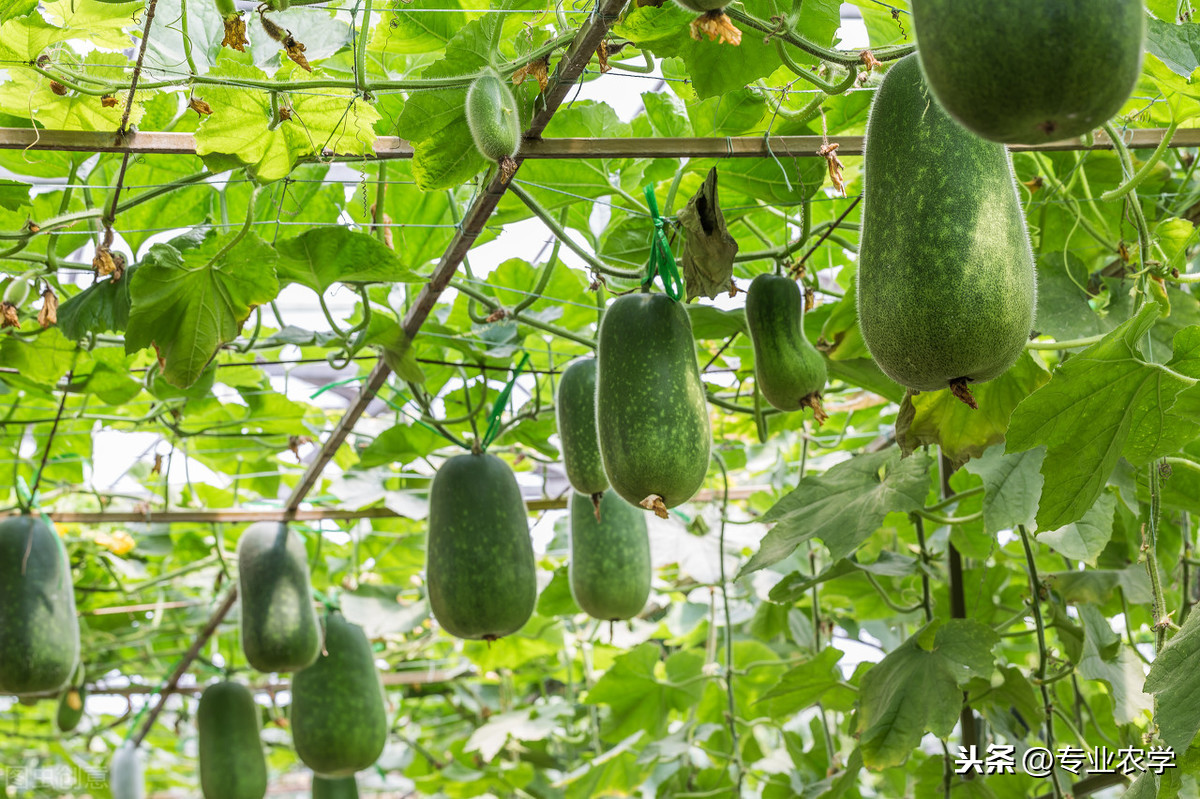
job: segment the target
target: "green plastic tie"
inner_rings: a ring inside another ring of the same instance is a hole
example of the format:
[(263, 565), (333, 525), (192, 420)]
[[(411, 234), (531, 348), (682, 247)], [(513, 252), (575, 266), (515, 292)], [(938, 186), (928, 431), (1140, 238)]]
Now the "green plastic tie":
[(660, 214), (652, 186), (646, 186), (644, 190), (651, 213), (654, 228), (651, 235), (651, 253), (646, 276), (641, 283), (644, 288), (652, 284), (657, 275), (660, 279), (666, 294), (675, 301), (680, 301), (683, 296), (683, 283), (676, 260), (666, 237), (666, 222)]
[(530, 357), (527, 351), (514, 370), (510, 379), (498, 397), (489, 415), (488, 425), (480, 446), (481, 451), (485, 451), (499, 434), (501, 417), (508, 402), (517, 380), (521, 373), (528, 364)]
[(340, 602), (336, 594), (336, 589), (331, 589), (330, 594), (327, 595), (316, 588), (312, 586), (311, 590), (312, 596), (323, 605), (327, 616), (332, 613), (336, 612), (340, 612)]

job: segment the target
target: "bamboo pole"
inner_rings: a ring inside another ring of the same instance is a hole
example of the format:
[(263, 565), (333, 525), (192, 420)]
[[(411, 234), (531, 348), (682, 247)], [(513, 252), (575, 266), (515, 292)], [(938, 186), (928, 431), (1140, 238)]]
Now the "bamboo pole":
[[(655, 137), (600, 138), (546, 138), (527, 132), (520, 158), (531, 160), (674, 157), (707, 158), (762, 158), (774, 156), (823, 157), (819, 151), (827, 141), (820, 136)], [(46, 130), (19, 128), (0, 128), (0, 149), (39, 151), (94, 152), (144, 154), (195, 155), (196, 143), (194, 134), (185, 132), (133, 132), (117, 142), (110, 132)], [(334, 160), (407, 160), (413, 158), (413, 145), (399, 137), (382, 136), (375, 139), (373, 156), (334, 156)], [(1037, 145), (1009, 145), (1012, 151), (1067, 151), (1112, 149), (1111, 142), (1103, 132), (1097, 132), (1090, 145), (1078, 138)], [(1126, 145), (1132, 149), (1153, 149), (1161, 142), (1165, 128), (1145, 128), (1127, 130)], [(863, 137), (858, 135), (828, 136), (828, 143), (838, 145), (838, 156), (863, 155)], [(1169, 147), (1200, 147), (1200, 128), (1182, 128), (1177, 131)]]

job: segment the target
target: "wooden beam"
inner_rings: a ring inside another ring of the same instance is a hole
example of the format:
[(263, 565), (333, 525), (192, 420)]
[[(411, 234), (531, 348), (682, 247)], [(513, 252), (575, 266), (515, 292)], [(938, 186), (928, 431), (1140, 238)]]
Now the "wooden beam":
[[(522, 160), (609, 158), (660, 158), (681, 157), (704, 158), (760, 158), (772, 156), (817, 157), (825, 140), (818, 136), (808, 136), (674, 137), (584, 138), (542, 138), (531, 130), (526, 133), (520, 156)], [(147, 154), (195, 155), (196, 144), (194, 134), (169, 132), (134, 132), (117, 143), (110, 132), (96, 132), (0, 128), (0, 149)], [(1112, 149), (1104, 132), (1098, 132), (1090, 145), (1077, 138), (1042, 145), (1011, 145), (1012, 151), (1068, 151)], [(406, 160), (413, 158), (413, 147), (408, 141), (395, 137), (381, 136), (374, 143), (374, 160)], [(1164, 133), (1163, 128), (1129, 129), (1125, 143), (1132, 149), (1152, 149), (1159, 144)], [(863, 136), (830, 136), (827, 141), (839, 144), (838, 155), (863, 155)], [(1200, 128), (1185, 128), (1177, 131), (1170, 147), (1200, 147)], [(335, 160), (362, 161), (364, 156), (334, 156)]]
[[(508, 173), (498, 169), (488, 183), (477, 195), (429, 280), (421, 289), (401, 322), (405, 339), (402, 346), (407, 349), (428, 317), (437, 301), (480, 234), (506, 191), (515, 171)], [(544, 91), (539, 95), (530, 124), (525, 133), (526, 144), (538, 138), (578, 80), (628, 0), (601, 0), (595, 12), (583, 25), (567, 51), (560, 60)], [(287, 501), (286, 509), (293, 512), (300, 506), (380, 388), (386, 383), (392, 371), (382, 357), (373, 369), (357, 397), (316, 454)], [(520, 152), (515, 159), (517, 170), (525, 157)]]

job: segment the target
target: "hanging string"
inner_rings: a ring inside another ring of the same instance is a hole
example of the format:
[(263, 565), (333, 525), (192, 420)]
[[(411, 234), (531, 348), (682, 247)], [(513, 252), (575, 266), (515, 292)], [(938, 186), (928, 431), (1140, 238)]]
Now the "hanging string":
[(652, 186), (646, 186), (644, 191), (650, 209), (653, 222), (653, 230), (651, 236), (651, 253), (646, 275), (642, 282), (643, 289), (648, 289), (652, 284), (656, 276), (660, 278), (665, 293), (675, 301), (680, 301), (683, 296), (683, 284), (674, 255), (668, 242), (666, 234), (666, 222), (660, 215)]

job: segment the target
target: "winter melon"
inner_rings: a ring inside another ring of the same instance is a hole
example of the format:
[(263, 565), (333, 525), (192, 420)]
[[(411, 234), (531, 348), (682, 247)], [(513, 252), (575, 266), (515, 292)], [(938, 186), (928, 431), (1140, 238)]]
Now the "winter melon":
[(536, 571), (525, 505), (514, 474), (504, 461), (491, 454), (463, 454), (450, 458), (440, 467), (431, 485), (426, 574), (429, 601), (435, 618), (446, 631), (460, 638), (494, 640), (519, 630), (532, 615), (537, 596)]
[(311, 666), (296, 672), (292, 682), (291, 727), (296, 753), (305, 764), (319, 775), (334, 778), (348, 776), (375, 763), (385, 747), (388, 733), (388, 721), (381, 682), (370, 643), (361, 627), (349, 622), (339, 613), (331, 613), (325, 620), (324, 651)]
[(911, 8), (919, 58), (934, 97), (955, 120), (982, 137), (1005, 143), (1039, 144), (1084, 135), (1108, 121), (1128, 99), (1140, 75), (1145, 29), (1145, 9), (1140, 0), (912, 0)]
[(751, 283), (747, 293), (745, 309), (747, 323), (755, 354), (755, 379), (763, 395), (772, 406), (782, 411), (794, 411), (804, 407), (812, 407), (819, 422), (826, 417), (819, 400), (828, 375), (824, 359), (809, 342), (803, 332), (804, 299), (795, 281), (785, 275), (759, 274)]
[(24, 515), (0, 521), (0, 693), (23, 695), (59, 691), (72, 677), (79, 662), (80, 636), (70, 566), (64, 546), (57, 534), (39, 517)]
[(603, 467), (597, 439), (595, 407), (596, 381), (596, 359), (584, 358), (572, 362), (564, 369), (559, 381), (556, 402), (557, 426), (562, 445), (562, 453), (568, 481), (576, 491), (590, 496), (603, 493), (609, 486)]
[(689, 317), (683, 305), (662, 294), (640, 293), (624, 295), (613, 302), (601, 321), (598, 340), (597, 397), (597, 428), (602, 460), (612, 488), (629, 503), (666, 510), (690, 499), (703, 483), (709, 466), (711, 433), (705, 390), (701, 379)]
[(262, 672), (284, 672), (297, 670), (312, 664), (319, 654), (321, 643), (319, 623), (312, 599), (307, 553), (299, 535), (289, 533), (287, 524), (265, 522), (252, 525), (244, 531), (238, 543), (239, 595), (241, 606), (241, 639), (246, 658), (252, 667)]
[(991, 380), (1006, 371), (1020, 355), (1033, 326), (1036, 293), (1034, 263), (1009, 157), (1003, 145), (981, 139), (955, 123), (932, 99), (914, 54), (891, 67), (875, 96), (869, 117), (865, 149), (862, 234), (857, 275), (857, 307), (863, 340), (880, 368), (900, 384), (921, 392), (951, 387), (956, 395), (973, 406), (969, 384)]
[(483, 156), (492, 161), (500, 161), (513, 158), (518, 152), (521, 139), (521, 123), (519, 109), (515, 97), (506, 82), (493, 70), (487, 69), (469, 85), (466, 97), (466, 117), (469, 129), (476, 147)]
[(645, 513), (622, 499), (612, 490), (604, 492), (599, 505), (599, 519), (594, 511), (592, 498), (575, 492), (570, 501), (570, 542), (569, 581), (571, 592), (578, 605), (592, 617), (605, 621), (625, 620), (637, 615), (645, 608), (651, 585), (651, 556)]
[(267, 770), (260, 737), (259, 710), (249, 690), (239, 683), (226, 681), (208, 686), (201, 696), (197, 713), (199, 765), (202, 792), (205, 799), (263, 799), (267, 789)]

